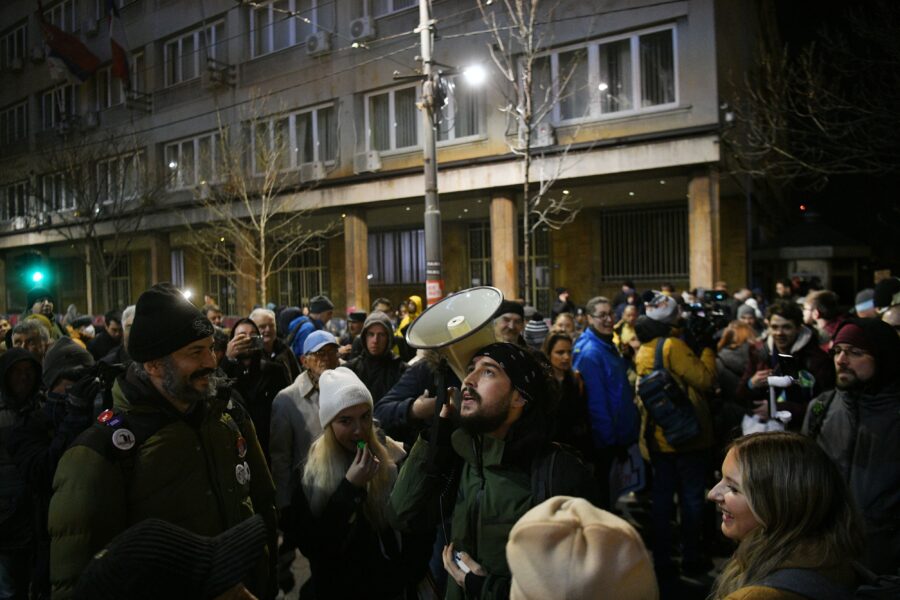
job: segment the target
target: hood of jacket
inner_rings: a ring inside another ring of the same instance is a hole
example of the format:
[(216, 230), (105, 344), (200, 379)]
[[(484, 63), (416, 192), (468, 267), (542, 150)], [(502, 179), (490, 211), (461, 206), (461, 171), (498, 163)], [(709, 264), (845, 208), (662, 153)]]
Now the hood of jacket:
[[(360, 334), (363, 344), (363, 349), (365, 354), (377, 358), (389, 358), (392, 354), (392, 347), (394, 333), (393, 326), (389, 318), (384, 312), (378, 311), (373, 311), (366, 319)], [(366, 335), (370, 327), (377, 324), (383, 325), (387, 333), (387, 342), (385, 350), (380, 354), (376, 356), (369, 353), (366, 342)]]
[(867, 393), (877, 395), (880, 390), (900, 381), (900, 371), (897, 367), (900, 363), (900, 338), (892, 327), (880, 319), (870, 318), (848, 318), (842, 322), (835, 332), (835, 338), (844, 326), (852, 324), (862, 329), (864, 336), (874, 347), (873, 355), (875, 359), (876, 367), (875, 375), (864, 388)]
[[(39, 361), (28, 351), (22, 348), (12, 348), (5, 352), (0, 360), (0, 389), (5, 403), (14, 408), (19, 408), (23, 406), (39, 392), (41, 383), (41, 366)], [(29, 394), (29, 398), (22, 401), (18, 401), (11, 396), (7, 380), (7, 375), (12, 366), (23, 362), (26, 362), (32, 365), (35, 370), (36, 377), (33, 387)]]
[[(797, 338), (790, 349), (790, 354), (794, 355), (811, 342), (816, 343), (816, 335), (812, 329), (805, 325), (801, 325)], [(768, 350), (770, 355), (776, 354), (774, 339), (770, 334), (766, 341)]]
[(641, 343), (646, 343), (658, 337), (668, 337), (671, 333), (672, 329), (671, 325), (650, 318), (645, 315), (641, 315), (636, 321), (634, 327), (636, 336)]

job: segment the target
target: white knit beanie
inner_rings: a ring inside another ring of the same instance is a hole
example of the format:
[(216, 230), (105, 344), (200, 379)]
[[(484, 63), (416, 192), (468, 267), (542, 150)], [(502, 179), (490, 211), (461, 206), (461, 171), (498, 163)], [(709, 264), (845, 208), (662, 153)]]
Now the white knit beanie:
[(659, 594), (651, 559), (639, 535), (631, 525), (621, 518), (595, 507), (586, 499), (558, 496), (549, 499), (528, 511), (511, 529), (506, 548), (507, 559), (512, 575), (510, 600), (543, 600), (547, 598), (564, 598), (574, 600), (614, 597), (618, 600), (656, 600)]
[(671, 325), (675, 323), (680, 315), (676, 299), (656, 291), (654, 297), (647, 303), (645, 312), (648, 317), (656, 321)]
[(343, 409), (361, 404), (366, 404), (372, 409), (373, 401), (370, 392), (354, 372), (344, 366), (324, 371), (318, 380), (319, 390), (319, 416), (321, 425), (324, 429)]

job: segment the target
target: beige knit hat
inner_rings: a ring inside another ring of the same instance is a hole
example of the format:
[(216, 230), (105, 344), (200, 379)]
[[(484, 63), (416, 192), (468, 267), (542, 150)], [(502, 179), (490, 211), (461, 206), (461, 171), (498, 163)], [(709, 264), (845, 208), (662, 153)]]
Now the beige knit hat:
[(368, 404), (369, 408), (373, 408), (373, 400), (370, 392), (353, 371), (345, 367), (339, 367), (332, 370), (325, 370), (318, 379), (319, 391), (319, 414), (321, 426), (325, 428), (343, 409), (361, 404)]
[(511, 600), (544, 600), (550, 598), (572, 600), (605, 598), (619, 600), (656, 600), (659, 596), (654, 570), (648, 553), (635, 529), (623, 519), (597, 508), (585, 499), (560, 496), (549, 499), (528, 511), (512, 528), (506, 548), (508, 564), (512, 573)]

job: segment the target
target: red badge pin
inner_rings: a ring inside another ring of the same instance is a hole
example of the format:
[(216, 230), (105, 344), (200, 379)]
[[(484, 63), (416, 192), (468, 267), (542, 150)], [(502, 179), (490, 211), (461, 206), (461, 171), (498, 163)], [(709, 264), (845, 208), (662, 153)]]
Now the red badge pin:
[(110, 420), (114, 415), (114, 411), (107, 409), (100, 413), (97, 418), (97, 422), (103, 424)]
[(246, 440), (243, 436), (239, 436), (237, 439), (236, 445), (239, 458), (243, 458), (246, 456), (247, 448)]

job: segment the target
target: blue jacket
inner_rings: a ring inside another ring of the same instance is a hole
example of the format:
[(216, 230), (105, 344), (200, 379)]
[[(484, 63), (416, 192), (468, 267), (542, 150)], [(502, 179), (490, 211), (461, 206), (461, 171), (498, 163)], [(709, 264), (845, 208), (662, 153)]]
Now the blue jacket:
[(299, 328), (290, 343), (291, 349), (297, 357), (303, 356), (303, 345), (307, 336), (314, 331), (324, 328), (324, 324), (317, 320), (311, 318), (307, 316), (301, 315), (290, 322), (287, 333), (288, 337), (299, 324)]
[(581, 373), (585, 385), (591, 422), (592, 437), (595, 447), (600, 448), (615, 445), (629, 445), (637, 441), (639, 429), (638, 411), (633, 401), (633, 391), (627, 379), (627, 371), (625, 362), (613, 344), (600, 338), (593, 329), (587, 328), (578, 339), (574, 348), (574, 368)]

